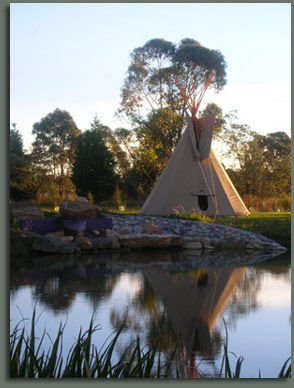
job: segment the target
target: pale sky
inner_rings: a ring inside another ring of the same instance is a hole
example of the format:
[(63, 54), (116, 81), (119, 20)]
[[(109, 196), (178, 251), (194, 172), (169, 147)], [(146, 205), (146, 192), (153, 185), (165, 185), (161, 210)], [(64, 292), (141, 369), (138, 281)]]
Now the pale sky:
[(208, 48), (221, 50), (227, 63), (227, 86), (217, 95), (208, 91), (199, 109), (204, 109), (207, 102), (216, 102), (226, 114), (231, 110), (237, 110), (241, 123), (250, 125), (251, 129), (263, 134), (282, 130), (290, 134), (291, 116), (291, 3), (283, 3), (142, 3), (10, 3), (10, 120), (15, 123), (23, 136), (24, 146), (28, 150), (34, 138), (31, 134), (33, 124), (57, 108), (68, 111), (82, 131), (88, 129), (96, 114), (103, 124), (113, 129), (122, 126), (128, 127), (127, 123), (117, 121), (113, 116), (119, 104), (120, 92), (130, 61), (130, 54), (134, 48), (144, 45), (149, 39), (160, 38), (177, 43), (184, 38), (193, 38)]

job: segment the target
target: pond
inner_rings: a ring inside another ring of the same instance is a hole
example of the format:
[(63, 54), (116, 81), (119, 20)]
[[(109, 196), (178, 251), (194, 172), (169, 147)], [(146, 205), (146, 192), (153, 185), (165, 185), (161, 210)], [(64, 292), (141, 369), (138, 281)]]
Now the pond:
[[(63, 336), (63, 351), (66, 355), (78, 335), (79, 329), (86, 331), (93, 313), (95, 322), (99, 327), (94, 336), (95, 345), (100, 349), (108, 337), (126, 320), (126, 325), (117, 343), (116, 357), (120, 356), (131, 342), (139, 335), (142, 346), (153, 343), (158, 339), (163, 358), (170, 355), (175, 345), (179, 343), (178, 361), (180, 378), (197, 377), (198, 371), (212, 377), (218, 376), (223, 356), (223, 345), (226, 339), (226, 326), (228, 331), (228, 346), (232, 367), (236, 361), (235, 355), (244, 357), (240, 377), (257, 378), (260, 370), (261, 378), (276, 378), (285, 360), (291, 355), (291, 286), (290, 253), (277, 256), (239, 255), (226, 252), (199, 256), (187, 251), (146, 251), (140, 252), (117, 252), (75, 256), (48, 256), (34, 257), (33, 262), (21, 264), (20, 260), (12, 259), (10, 274), (10, 321), (11, 331), (24, 317), (29, 319), (23, 323), (29, 329), (33, 309), (36, 308), (38, 320), (36, 328), (39, 338), (45, 329), (54, 340), (61, 323), (66, 324)], [(46, 336), (44, 346), (51, 346), (50, 339)]]

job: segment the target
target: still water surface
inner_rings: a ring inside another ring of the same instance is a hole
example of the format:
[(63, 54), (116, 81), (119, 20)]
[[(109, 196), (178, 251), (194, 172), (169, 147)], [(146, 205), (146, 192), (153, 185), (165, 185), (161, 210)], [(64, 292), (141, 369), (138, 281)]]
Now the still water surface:
[[(95, 344), (99, 350), (108, 336), (120, 326), (126, 315), (127, 325), (118, 342), (116, 356), (120, 356), (138, 334), (142, 345), (151, 344), (159, 338), (163, 358), (169, 355), (180, 337), (180, 377), (196, 377), (198, 371), (215, 376), (219, 373), (223, 352), (223, 346), (226, 336), (224, 319), (228, 329), (229, 338), (228, 347), (231, 352), (244, 357), (241, 377), (257, 378), (260, 368), (262, 378), (277, 377), (283, 363), (291, 355), (291, 287), (290, 254), (285, 254), (259, 262), (259, 257), (235, 257), (230, 254), (221, 258), (214, 256), (193, 257), (181, 252), (147, 252), (119, 253), (67, 257), (45, 256), (35, 258), (33, 264), (28, 265), (12, 264), (11, 270), (10, 313), (11, 330), (23, 317), (28, 319), (25, 323), (29, 329), (32, 312), (35, 305), (38, 318), (36, 334), (40, 337), (45, 329), (54, 340), (60, 323), (66, 323), (63, 340), (63, 349), (65, 355), (76, 340), (80, 328), (87, 330), (93, 312), (99, 329), (94, 336)], [(236, 358), (231, 353), (231, 362), (234, 367)], [(50, 346), (50, 339), (46, 337), (45, 346)]]

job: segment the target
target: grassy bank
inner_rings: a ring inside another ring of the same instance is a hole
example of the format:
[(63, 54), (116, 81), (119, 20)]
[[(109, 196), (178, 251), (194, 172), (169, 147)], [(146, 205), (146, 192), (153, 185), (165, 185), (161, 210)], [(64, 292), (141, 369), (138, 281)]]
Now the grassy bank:
[(265, 236), (277, 242), (283, 246), (290, 248), (291, 244), (291, 212), (254, 212), (248, 217), (223, 217), (216, 220), (215, 222), (221, 224), (239, 228), (251, 231)]
[[(37, 340), (35, 333), (35, 310), (32, 315), (30, 335), (25, 334), (25, 329), (15, 328), (10, 336), (10, 377), (15, 378), (103, 378), (180, 378), (177, 359), (178, 345), (175, 346), (167, 360), (162, 363), (158, 342), (151, 347), (141, 347), (139, 336), (127, 349), (117, 362), (113, 364), (113, 356), (118, 339), (122, 332), (124, 324), (114, 333), (114, 337), (99, 350), (92, 342), (93, 333), (97, 330), (91, 318), (88, 330), (84, 333), (79, 332), (76, 343), (72, 346), (64, 363), (62, 352), (62, 338), (65, 327), (60, 326), (56, 337), (47, 353), (41, 350), (42, 343), (46, 334), (45, 330), (42, 338)], [(217, 375), (209, 376), (199, 371), (197, 377), (202, 378), (241, 378), (241, 367), (244, 360), (242, 356), (237, 358), (234, 368), (230, 362), (229, 357), (227, 328), (224, 321), (226, 333), (226, 338), (223, 348), (223, 356), (220, 370)], [(291, 378), (290, 356), (283, 365), (277, 378)], [(262, 377), (260, 373), (258, 377)]]

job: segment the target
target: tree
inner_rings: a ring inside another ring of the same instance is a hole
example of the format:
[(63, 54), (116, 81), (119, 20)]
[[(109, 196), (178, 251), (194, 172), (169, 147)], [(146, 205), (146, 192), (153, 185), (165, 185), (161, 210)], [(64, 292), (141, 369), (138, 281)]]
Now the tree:
[(227, 123), (223, 126), (218, 139), (222, 144), (224, 149), (223, 156), (229, 156), (230, 166), (228, 172), (240, 195), (252, 195), (260, 198), (273, 197), (279, 197), (290, 194), (291, 178), (291, 140), (287, 134), (283, 132), (272, 133), (264, 136), (252, 131), (248, 125), (236, 123), (238, 119), (236, 111), (231, 111), (225, 117)]
[(214, 114), (215, 118), (213, 135), (213, 139), (219, 139), (226, 124), (226, 120), (223, 114), (222, 110), (217, 104), (213, 103), (208, 103), (205, 108), (204, 110), (199, 112), (200, 117), (202, 117), (209, 114)]
[(265, 164), (268, 172), (267, 180), (272, 183), (268, 189), (268, 193), (270, 193), (274, 196), (291, 195), (291, 140), (289, 136), (284, 132), (277, 132), (266, 135), (262, 140), (263, 151)]
[(164, 167), (180, 138), (184, 125), (185, 114), (188, 108), (195, 118), (200, 103), (206, 89), (210, 87), (220, 90), (225, 84), (225, 62), (222, 54), (218, 51), (208, 49), (192, 39), (183, 39), (178, 46), (162, 39), (154, 39), (147, 42), (144, 46), (134, 49), (131, 55), (131, 62), (122, 88), (121, 101), (118, 114), (125, 114), (132, 124), (132, 134), (127, 136), (138, 146), (133, 150), (128, 144), (129, 157), (131, 161), (131, 170), (129, 176), (136, 180), (136, 185), (141, 187), (148, 194)]
[(10, 129), (10, 198), (15, 201), (26, 200), (30, 199), (35, 198), (37, 188), (36, 187), (33, 177), (31, 173), (31, 159), (30, 155), (25, 154), (23, 147), (23, 142), (22, 135), (16, 127), (15, 122), (12, 129)]
[(80, 132), (71, 116), (68, 112), (57, 108), (54, 112), (50, 113), (38, 122), (34, 124), (32, 133), (37, 136), (33, 144), (33, 149), (32, 153), (36, 167), (42, 170), (44, 174), (53, 176), (54, 181), (58, 188), (60, 198), (64, 200), (65, 194), (65, 185), (70, 173), (70, 167), (74, 158), (76, 145), (76, 140)]
[(217, 50), (210, 50), (203, 46), (195, 40), (186, 38), (182, 40), (178, 46), (162, 39), (153, 39), (147, 42), (144, 46), (134, 49), (131, 55), (131, 62), (122, 88), (120, 108), (117, 113), (123, 113), (130, 119), (132, 124), (141, 123), (143, 118), (148, 112), (168, 108), (184, 117), (186, 109), (191, 108), (196, 98), (199, 105), (207, 87), (211, 86), (220, 91), (226, 83), (225, 61), (223, 55)]
[(148, 112), (167, 107), (173, 107), (174, 110), (177, 110), (178, 100), (177, 90), (174, 82), (170, 74), (165, 70), (171, 66), (171, 60), (176, 49), (173, 43), (160, 39), (154, 39), (149, 41), (142, 47), (135, 48), (131, 54), (131, 63), (128, 69), (126, 78), (123, 85), (121, 95), (121, 101), (118, 114), (124, 113), (131, 122), (132, 126), (140, 124), (145, 115), (143, 111)]
[(115, 190), (117, 181), (117, 176), (115, 172), (115, 162), (113, 154), (106, 145), (106, 141), (107, 135), (104, 129), (105, 128), (95, 116), (90, 128), (90, 129), (81, 134), (78, 138), (76, 153), (72, 168), (72, 182), (75, 184), (78, 194), (86, 197), (89, 192), (93, 195), (95, 202), (98, 202), (109, 199), (113, 194)]

